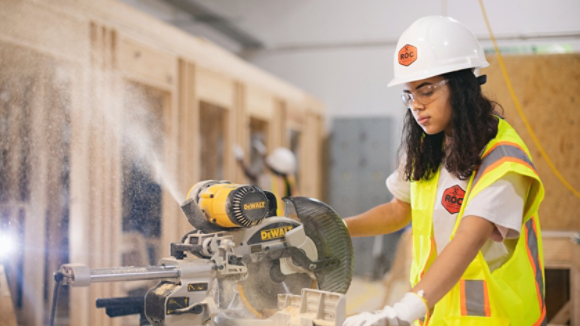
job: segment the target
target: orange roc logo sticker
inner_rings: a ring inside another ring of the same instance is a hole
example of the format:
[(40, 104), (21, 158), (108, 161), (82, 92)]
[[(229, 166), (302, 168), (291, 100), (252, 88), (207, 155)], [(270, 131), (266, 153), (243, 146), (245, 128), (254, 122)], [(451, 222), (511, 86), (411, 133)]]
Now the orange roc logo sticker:
[(417, 60), (417, 48), (411, 45), (407, 44), (398, 52), (398, 60), (399, 64), (406, 66), (408, 66)]
[(442, 198), (442, 205), (450, 214), (454, 214), (459, 212), (461, 208), (465, 194), (465, 192), (459, 185), (454, 185), (444, 191)]

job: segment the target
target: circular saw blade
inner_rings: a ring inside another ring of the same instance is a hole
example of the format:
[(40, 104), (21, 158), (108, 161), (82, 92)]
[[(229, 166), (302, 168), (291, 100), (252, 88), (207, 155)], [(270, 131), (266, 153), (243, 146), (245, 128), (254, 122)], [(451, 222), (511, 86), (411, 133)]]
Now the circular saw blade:
[(341, 218), (331, 207), (324, 203), (315, 199), (296, 196), (298, 197), (285, 197), (286, 208), (293, 210), (302, 223), (306, 234), (315, 243), (318, 253), (318, 260), (331, 259), (338, 259), (339, 263), (337, 267), (315, 271), (316, 278), (318, 283), (318, 288), (324, 291), (346, 293), (350, 285), (352, 279), (354, 266), (354, 254), (351, 239), (347, 229)]
[(279, 260), (267, 260), (262, 262), (250, 263), (247, 265), (248, 271), (248, 278), (244, 281), (238, 283), (238, 290), (241, 298), (245, 306), (257, 316), (262, 317), (262, 311), (266, 309), (278, 309), (277, 298), (277, 294), (284, 294), (288, 293), (296, 295), (300, 295), (302, 288), (314, 288), (317, 282), (313, 280), (306, 274), (300, 273), (285, 275), (280, 271), (280, 265)]

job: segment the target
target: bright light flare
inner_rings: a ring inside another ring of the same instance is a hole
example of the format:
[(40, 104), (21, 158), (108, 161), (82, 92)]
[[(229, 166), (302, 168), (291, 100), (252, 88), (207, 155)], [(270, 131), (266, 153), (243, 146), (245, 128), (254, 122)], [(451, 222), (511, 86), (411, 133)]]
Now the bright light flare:
[(0, 233), (0, 260), (8, 259), (11, 255), (16, 249), (16, 244), (14, 238), (8, 234), (4, 233)]

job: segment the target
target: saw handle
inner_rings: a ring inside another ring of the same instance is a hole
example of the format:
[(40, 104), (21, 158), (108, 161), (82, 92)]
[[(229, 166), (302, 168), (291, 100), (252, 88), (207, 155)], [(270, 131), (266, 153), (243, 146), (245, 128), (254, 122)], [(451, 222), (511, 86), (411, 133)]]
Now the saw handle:
[(124, 297), (120, 298), (104, 298), (96, 300), (96, 308), (106, 308), (106, 314), (110, 317), (116, 317), (135, 314), (140, 314), (144, 313), (144, 297)]

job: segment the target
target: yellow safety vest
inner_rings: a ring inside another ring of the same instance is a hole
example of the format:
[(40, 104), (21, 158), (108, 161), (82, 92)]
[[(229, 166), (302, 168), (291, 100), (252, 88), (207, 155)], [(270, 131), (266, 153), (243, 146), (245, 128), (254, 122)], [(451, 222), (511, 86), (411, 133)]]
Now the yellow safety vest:
[(296, 182), (294, 176), (295, 175), (288, 175), (288, 180), (290, 184), (292, 194), (288, 193), (285, 181), (283, 177), (272, 172), (270, 172), (270, 175), (272, 183), (272, 193), (276, 196), (277, 200), (277, 216), (284, 216), (285, 202), (281, 199), (289, 195), (295, 196), (299, 196), (298, 190), (296, 186)]
[[(509, 172), (514, 172), (528, 177), (533, 180), (526, 196), (521, 234), (517, 241), (514, 253), (505, 264), (491, 273), (481, 251), (468, 267), (458, 283), (436, 304), (431, 314), (416, 323), (416, 325), (537, 325), (547, 325), (547, 321), (544, 297), (544, 281), (543, 256), (540, 225), (538, 215), (538, 207), (544, 196), (544, 188), (534, 167), (528, 149), (516, 132), (506, 121), (499, 119), (497, 136), (487, 144), (482, 156), (482, 163), (470, 178), (462, 206), (450, 239), (454, 237), (465, 209), (473, 197)], [(411, 182), (411, 194), (413, 245), (413, 260), (411, 270), (411, 282), (414, 287), (429, 268), (437, 255), (433, 233), (433, 213), (437, 191), (439, 171), (427, 181)]]

